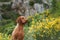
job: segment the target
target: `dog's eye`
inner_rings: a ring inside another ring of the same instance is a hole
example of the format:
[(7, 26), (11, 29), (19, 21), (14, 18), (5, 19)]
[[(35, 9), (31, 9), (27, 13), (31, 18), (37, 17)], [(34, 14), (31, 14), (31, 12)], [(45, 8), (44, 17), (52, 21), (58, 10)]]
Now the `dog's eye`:
[(23, 17), (22, 19), (24, 19)]

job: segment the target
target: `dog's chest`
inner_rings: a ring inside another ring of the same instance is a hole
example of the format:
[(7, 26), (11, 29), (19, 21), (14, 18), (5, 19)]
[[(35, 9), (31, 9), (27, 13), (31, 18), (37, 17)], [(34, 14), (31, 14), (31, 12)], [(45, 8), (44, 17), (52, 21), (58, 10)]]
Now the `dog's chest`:
[(22, 30), (18, 30), (15, 34), (16, 37), (24, 37), (24, 31)]
[(24, 36), (24, 32), (23, 27), (17, 25), (14, 30), (12, 34), (16, 36)]

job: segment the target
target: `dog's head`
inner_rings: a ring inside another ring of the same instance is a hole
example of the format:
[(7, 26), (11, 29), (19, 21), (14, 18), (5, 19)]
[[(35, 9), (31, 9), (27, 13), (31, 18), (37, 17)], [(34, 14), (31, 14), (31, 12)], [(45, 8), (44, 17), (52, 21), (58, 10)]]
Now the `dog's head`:
[(24, 16), (19, 16), (16, 21), (16, 22), (20, 24), (24, 24), (28, 21), (27, 20)]

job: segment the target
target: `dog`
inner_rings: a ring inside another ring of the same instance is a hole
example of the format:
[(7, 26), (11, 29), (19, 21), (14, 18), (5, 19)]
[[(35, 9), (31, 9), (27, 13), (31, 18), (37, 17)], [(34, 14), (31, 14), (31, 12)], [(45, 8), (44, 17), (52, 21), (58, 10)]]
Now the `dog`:
[(14, 29), (12, 33), (12, 40), (24, 40), (24, 32), (23, 28), (24, 24), (28, 21), (27, 20), (24, 16), (19, 16), (16, 21), (17, 23), (17, 25)]

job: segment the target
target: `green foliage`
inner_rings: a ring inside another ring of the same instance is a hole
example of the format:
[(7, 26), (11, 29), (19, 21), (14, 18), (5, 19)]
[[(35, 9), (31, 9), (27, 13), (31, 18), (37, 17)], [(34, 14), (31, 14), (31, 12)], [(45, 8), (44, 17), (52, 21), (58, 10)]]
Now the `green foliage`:
[(16, 20), (16, 18), (20, 15), (18, 13), (11, 11), (7, 12), (5, 14), (5, 11), (2, 15), (3, 18), (6, 19)]
[(5, 19), (10, 19), (14, 20), (20, 15), (18, 13), (13, 11), (11, 8), (11, 4), (8, 5), (4, 4), (1, 6), (1, 11), (3, 12), (2, 17)]
[[(16, 22), (15, 22), (11, 20), (4, 20), (0, 22), (1, 24), (2, 22), (2, 26), (0, 26), (0, 33), (3, 33), (8, 35), (11, 34), (16, 25)], [(26, 24), (24, 28), (25, 32), (26, 34), (28, 30), (28, 25)]]
[(29, 1), (29, 5), (32, 6), (34, 5), (34, 1)]
[[(48, 17), (49, 16), (45, 17), (45, 15), (44, 15), (45, 13), (42, 14), (39, 14), (37, 13), (37, 14), (35, 14), (34, 16), (31, 16), (28, 18), (29, 28), (27, 24), (24, 26), (25, 37), (24, 37), (24, 40), (40, 40), (41, 39), (41, 40), (48, 40), (49, 39), (49, 40), (60, 40), (60, 31), (59, 31), (60, 29), (59, 29), (60, 27), (59, 26), (60, 19), (59, 18), (51, 18), (51, 17)], [(4, 37), (3, 36), (1, 36), (3, 38), (5, 37), (5, 40), (8, 40), (8, 35), (12, 33), (12, 30), (14, 29), (15, 25), (13, 21), (11, 21), (7, 24), (4, 25), (4, 26), (0, 27), (0, 33), (4, 33), (4, 34), (7, 34), (7, 36), (4, 36)], [(57, 26), (58, 29), (56, 30), (56, 28), (55, 27)], [(54, 24), (53, 26), (52, 24)], [(51, 28), (49, 28), (50, 26)], [(52, 25), (52, 28), (51, 25)], [(39, 26), (39, 25), (41, 25)], [(36, 31), (36, 30), (38, 30)], [(50, 15), (49, 15), (50, 16)], [(56, 22), (56, 23), (55, 23)], [(49, 24), (49, 25), (48, 25)], [(41, 27), (40, 26), (41, 26)], [(59, 27), (59, 28), (58, 28)], [(2, 34), (1, 35), (2, 35)], [(3, 40), (3, 39), (2, 39)]]
[[(0, 33), (2, 33), (11, 34), (13, 29), (15, 26), (14, 21), (13, 23), (10, 19), (10, 21), (4, 21), (8, 23), (4, 23), (6, 24), (2, 26), (0, 26)], [(2, 25), (4, 22), (3, 20), (3, 22)]]
[(34, 3), (38, 3), (42, 4), (43, 3), (42, 0), (33, 0), (36, 2)]
[(12, 21), (10, 20), (4, 20), (4, 19), (0, 21), (1, 25), (3, 25), (3, 26), (10, 23)]
[(11, 36), (9, 34), (9, 36), (6, 34), (0, 33), (0, 40), (10, 40)]
[(27, 34), (26, 32), (25, 40), (49, 40), (47, 39), (52, 40), (60, 40), (60, 25), (59, 27), (60, 23), (60, 17), (58, 18), (45, 17), (44, 14), (36, 14), (35, 16), (31, 17), (32, 21), (29, 22), (31, 23), (29, 29)]
[[(34, 16), (30, 16), (30, 18), (28, 19), (28, 23), (24, 26), (25, 37), (24, 37), (24, 40), (60, 40), (60, 27), (59, 26), (60, 26), (60, 18), (57, 18), (60, 17), (60, 10), (57, 10), (57, 12), (55, 14), (54, 13), (49, 15), (49, 16), (47, 12), (46, 13), (38, 14), (38, 13), (35, 15)], [(0, 40), (9, 40), (9, 34), (11, 34), (13, 30), (15, 28), (15, 24), (14, 22), (19, 15), (11, 11), (9, 13), (4, 13), (2, 16), (3, 18), (5, 18), (5, 19), (12, 19), (12, 20), (8, 20), (6, 21), (6, 20), (1, 21), (0, 23), (2, 23), (3, 26), (0, 26), (0, 33), (2, 33), (2, 34), (0, 34)], [(6, 7), (4, 8), (3, 6), (2, 8), (7, 11), (9, 11), (9, 8), (7, 8)], [(58, 6), (60, 6), (60, 3), (57, 4)], [(57, 31), (55, 27), (57, 27), (58, 29)], [(57, 6), (53, 3), (54, 5), (53, 6)], [(32, 7), (33, 3), (31, 4)], [(53, 10), (53, 11), (56, 11), (56, 10)], [(52, 17), (55, 17), (55, 18), (52, 18)], [(51, 28), (48, 28), (48, 27), (51, 27)], [(56, 8), (54, 7), (54, 9)], [(13, 22), (12, 20), (14, 20)], [(55, 24), (55, 22), (57, 23)], [(50, 25), (48, 25), (50, 23)], [(54, 24), (53, 26), (52, 24)], [(51, 21), (51, 20), (53, 20)], [(55, 21), (55, 20), (57, 20)], [(39, 25), (41, 25), (39, 26)], [(41, 28), (40, 27), (41, 26)], [(47, 27), (47, 26), (49, 26)], [(59, 7), (60, 8), (60, 7)], [(46, 28), (45, 27), (46, 27)], [(36, 31), (37, 30), (37, 31)], [(4, 34), (3, 34), (4, 33)]]
[(11, 11), (11, 4), (3, 4), (1, 7), (2, 10), (5, 11)]
[(56, 11), (58, 7), (57, 4), (57, 0), (52, 0), (52, 12), (54, 12), (54, 9)]
[(43, 3), (42, 0), (30, 0), (29, 5), (32, 6), (35, 4), (33, 3), (38, 3), (42, 4)]

